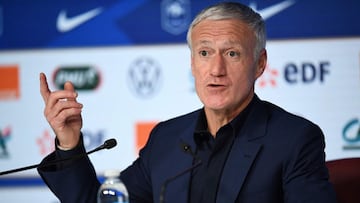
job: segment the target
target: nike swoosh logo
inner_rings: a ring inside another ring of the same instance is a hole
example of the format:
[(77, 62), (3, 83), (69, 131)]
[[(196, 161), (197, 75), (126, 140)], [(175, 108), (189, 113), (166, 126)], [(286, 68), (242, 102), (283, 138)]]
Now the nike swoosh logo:
[(269, 7), (265, 8), (261, 10), (257, 10), (257, 6), (256, 3), (252, 2), (251, 2), (249, 6), (255, 11), (259, 13), (262, 17), (265, 20), (275, 15), (284, 10), (295, 3), (295, 1), (293, 0), (286, 0), (279, 3), (273, 5)]
[(77, 27), (93, 18), (98, 15), (102, 12), (102, 8), (97, 8), (93, 9), (84, 13), (71, 17), (67, 17), (66, 10), (61, 10), (57, 18), (57, 28), (59, 32), (67, 32), (72, 30)]

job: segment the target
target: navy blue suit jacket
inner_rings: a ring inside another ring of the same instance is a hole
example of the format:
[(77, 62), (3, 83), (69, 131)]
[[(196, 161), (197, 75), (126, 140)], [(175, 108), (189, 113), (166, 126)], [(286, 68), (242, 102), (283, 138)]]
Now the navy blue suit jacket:
[[(324, 136), (320, 128), (313, 123), (303, 118), (293, 115), (270, 103), (262, 101), (255, 96), (255, 101), (240, 133), (236, 137), (225, 165), (219, 185), (216, 203), (277, 203), (286, 202), (327, 203), (336, 202), (334, 190), (328, 180), (328, 171), (325, 165)], [(132, 203), (159, 202), (160, 193), (162, 184), (169, 178), (192, 166), (194, 158), (180, 148), (181, 143), (185, 143), (196, 149), (193, 134), (200, 110), (160, 123), (154, 128), (146, 145), (140, 152), (139, 158), (130, 166), (121, 173), (121, 178), (128, 188)], [(64, 202), (90, 202), (95, 201), (96, 191), (99, 186), (93, 167), (88, 159), (83, 160), (61, 170), (39, 170), (41, 175), (52, 191)], [(187, 173), (168, 183), (165, 193), (165, 202), (170, 203), (185, 203), (188, 199), (190, 179), (190, 173)], [(43, 161), (57, 158), (52, 154)]]

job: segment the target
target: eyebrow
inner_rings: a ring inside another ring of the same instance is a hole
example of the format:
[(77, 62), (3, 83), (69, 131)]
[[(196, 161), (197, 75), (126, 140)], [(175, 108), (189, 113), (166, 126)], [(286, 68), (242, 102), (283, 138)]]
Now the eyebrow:
[[(235, 45), (236, 46), (242, 47), (242, 45), (240, 41), (238, 40), (227, 40), (229, 41), (224, 41), (226, 42), (222, 45), (226, 46), (230, 46), (231, 47)], [(211, 41), (207, 40), (200, 40), (200, 41), (193, 44), (195, 48), (195, 46), (208, 46), (214, 44)]]
[(196, 45), (208, 45), (212, 44), (210, 41), (206, 40), (201, 40), (198, 42), (193, 44)]

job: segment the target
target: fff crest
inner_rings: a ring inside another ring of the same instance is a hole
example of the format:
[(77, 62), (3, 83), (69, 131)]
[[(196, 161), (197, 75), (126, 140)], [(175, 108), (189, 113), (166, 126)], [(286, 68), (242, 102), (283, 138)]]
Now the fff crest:
[(190, 23), (191, 17), (190, 1), (188, 0), (163, 0), (161, 4), (161, 23), (162, 29), (174, 35), (178, 35), (186, 31)]

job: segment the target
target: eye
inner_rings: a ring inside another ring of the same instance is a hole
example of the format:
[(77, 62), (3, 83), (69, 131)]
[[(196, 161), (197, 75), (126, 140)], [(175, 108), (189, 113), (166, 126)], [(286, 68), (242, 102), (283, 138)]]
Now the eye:
[(208, 56), (208, 51), (203, 50), (199, 52), (200, 55), (206, 57), (204, 56)]
[(228, 54), (230, 57), (235, 57), (239, 56), (239, 53), (234, 51), (229, 51)]

